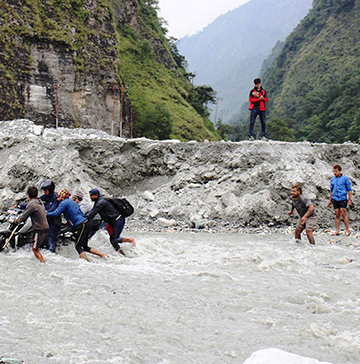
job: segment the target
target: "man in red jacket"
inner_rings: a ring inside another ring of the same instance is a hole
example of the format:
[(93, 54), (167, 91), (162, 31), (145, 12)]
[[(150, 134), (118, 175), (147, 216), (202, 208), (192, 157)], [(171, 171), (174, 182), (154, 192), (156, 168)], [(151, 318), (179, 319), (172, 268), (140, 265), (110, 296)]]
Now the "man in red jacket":
[(259, 114), (262, 128), (262, 136), (261, 140), (266, 141), (268, 140), (266, 136), (266, 108), (264, 104), (268, 102), (268, 98), (266, 92), (262, 87), (260, 78), (255, 78), (254, 83), (255, 87), (250, 91), (249, 98), (250, 103), (249, 107), (250, 113), (249, 137), (249, 140), (254, 140), (253, 131), (256, 118)]

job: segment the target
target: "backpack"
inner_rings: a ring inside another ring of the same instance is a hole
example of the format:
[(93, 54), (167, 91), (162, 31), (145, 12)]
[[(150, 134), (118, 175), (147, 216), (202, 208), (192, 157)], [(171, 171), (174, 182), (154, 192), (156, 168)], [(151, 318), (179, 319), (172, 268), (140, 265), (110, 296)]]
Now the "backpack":
[(132, 215), (134, 211), (134, 210), (133, 206), (129, 203), (127, 199), (124, 198), (108, 197), (107, 200), (118, 210), (122, 217), (128, 217)]

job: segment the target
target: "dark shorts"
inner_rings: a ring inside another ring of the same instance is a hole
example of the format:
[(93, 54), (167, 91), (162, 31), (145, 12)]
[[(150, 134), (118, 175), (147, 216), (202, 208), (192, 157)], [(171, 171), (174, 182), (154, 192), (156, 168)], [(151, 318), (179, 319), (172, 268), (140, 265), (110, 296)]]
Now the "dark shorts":
[(33, 231), (31, 235), (32, 248), (39, 250), (43, 244), (46, 240), (47, 239), (48, 231)]
[(348, 204), (348, 200), (346, 199), (347, 200), (335, 201), (337, 200), (332, 200), (332, 202), (334, 209), (338, 209), (342, 208), (346, 209)]

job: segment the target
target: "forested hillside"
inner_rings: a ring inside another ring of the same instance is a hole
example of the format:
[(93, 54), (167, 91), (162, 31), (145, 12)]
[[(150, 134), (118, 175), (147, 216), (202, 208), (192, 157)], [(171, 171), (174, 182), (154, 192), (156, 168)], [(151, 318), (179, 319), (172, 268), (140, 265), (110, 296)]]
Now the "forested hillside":
[(360, 99), (359, 95), (360, 83), (360, 0), (315, 0), (311, 11), (287, 39), (283, 48), (276, 60), (264, 73), (263, 82), (270, 96), (268, 107), (270, 137), (274, 139), (287, 140), (307, 140), (315, 142), (341, 143), (349, 140), (359, 142), (360, 128)]
[(177, 138), (184, 140), (195, 139), (199, 140), (216, 138), (212, 124), (208, 120), (206, 106), (215, 96), (212, 90), (193, 86), (189, 80), (175, 42), (167, 40), (165, 24), (157, 15), (158, 0), (14, 0), (0, 1), (0, 120), (27, 118), (44, 125), (54, 126), (57, 118), (59, 126), (74, 127), (91, 127), (110, 131), (113, 126), (117, 135), (121, 124), (123, 135), (130, 136), (132, 120), (134, 136), (145, 136), (158, 139)]
[[(217, 116), (227, 122), (236, 119), (240, 109), (240, 105), (247, 100), (249, 91), (253, 84), (254, 77), (258, 77), (263, 60), (270, 54), (272, 49), (279, 40), (284, 41), (287, 36), (307, 13), (311, 7), (312, 0), (253, 0), (219, 17), (199, 33), (195, 35), (181, 39), (179, 45), (179, 50), (186, 58), (189, 64), (188, 70), (196, 74), (195, 84), (208, 84), (216, 90), (219, 99)], [(213, 121), (215, 116), (213, 112)]]

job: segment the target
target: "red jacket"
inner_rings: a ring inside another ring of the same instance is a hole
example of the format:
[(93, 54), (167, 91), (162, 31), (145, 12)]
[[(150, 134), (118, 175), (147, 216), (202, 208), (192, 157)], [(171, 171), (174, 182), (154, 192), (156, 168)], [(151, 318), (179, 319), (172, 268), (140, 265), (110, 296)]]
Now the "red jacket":
[[(250, 91), (249, 98), (250, 105), (249, 106), (249, 110), (251, 110), (254, 108), (254, 104), (259, 102), (260, 104), (260, 111), (266, 111), (265, 103), (269, 102), (268, 101), (268, 98), (265, 90), (261, 88), (260, 91), (259, 91), (255, 88)], [(259, 99), (261, 98), (253, 96), (253, 92), (259, 92), (260, 95), (258, 96), (262, 96), (261, 95), (265, 98), (262, 100)]]

